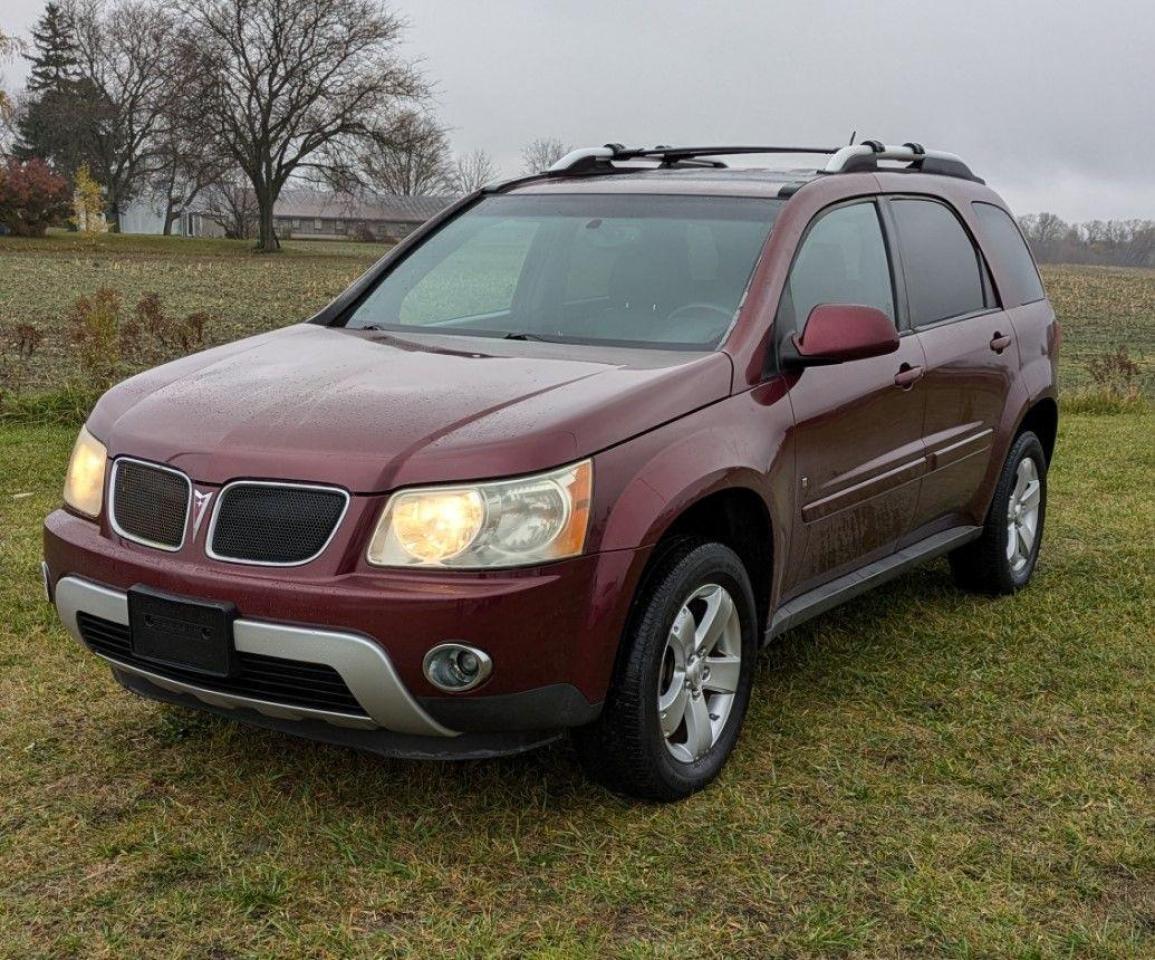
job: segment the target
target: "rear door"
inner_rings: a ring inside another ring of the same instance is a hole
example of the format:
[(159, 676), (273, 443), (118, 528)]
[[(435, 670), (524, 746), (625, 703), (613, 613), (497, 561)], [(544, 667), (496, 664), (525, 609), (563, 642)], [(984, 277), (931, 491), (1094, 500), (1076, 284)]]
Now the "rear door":
[[(917, 336), (905, 334), (896, 353), (826, 366), (814, 366), (790, 373), (789, 397), (794, 413), (799, 537), (792, 552), (801, 559), (786, 574), (784, 590), (794, 596), (894, 551), (916, 507), (919, 480), (925, 468), (922, 442), (924, 393), (918, 374), (925, 362)], [(858, 200), (828, 208), (815, 217), (799, 245), (774, 323), (779, 343), (800, 331), (814, 306), (827, 303), (871, 305), (896, 319), (896, 278), (877, 204), (872, 200)]]
[(920, 340), (926, 359), (924, 386), (926, 405), (924, 436), (928, 465), (909, 534), (912, 541), (944, 528), (982, 522), (978, 493), (990, 465), (996, 435), (1019, 362), (1012, 324), (997, 302), (986, 263), (958, 213), (945, 202), (928, 197), (893, 196), (884, 203), (895, 228), (906, 289), (910, 323)]

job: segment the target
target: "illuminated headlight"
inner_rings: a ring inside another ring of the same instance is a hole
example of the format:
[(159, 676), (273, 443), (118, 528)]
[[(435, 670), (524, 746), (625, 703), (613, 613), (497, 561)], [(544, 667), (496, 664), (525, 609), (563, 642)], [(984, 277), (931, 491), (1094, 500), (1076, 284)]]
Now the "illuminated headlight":
[(468, 485), (422, 488), (403, 491), (390, 498), (369, 546), (368, 561), (373, 565), (469, 568), (507, 567), (539, 563), (574, 556), (583, 551), (588, 523), (592, 485), (592, 462), (587, 460), (561, 469), (524, 478)]
[(86, 428), (82, 428), (73, 448), (67, 472), (63, 496), (66, 504), (77, 512), (93, 518), (98, 517), (101, 510), (107, 455), (107, 449), (89, 433)]

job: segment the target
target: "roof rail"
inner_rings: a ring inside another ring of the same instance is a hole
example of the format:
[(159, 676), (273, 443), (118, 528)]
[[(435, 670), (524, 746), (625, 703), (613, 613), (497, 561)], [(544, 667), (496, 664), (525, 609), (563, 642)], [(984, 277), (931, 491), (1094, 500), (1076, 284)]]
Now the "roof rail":
[[(547, 172), (557, 174), (585, 172), (601, 164), (614, 160), (651, 159), (661, 161), (663, 165), (672, 165), (688, 161), (724, 156), (768, 154), (815, 154), (832, 155), (837, 153), (837, 147), (753, 146), (659, 146), (652, 148), (627, 148), (619, 144), (607, 144), (601, 147), (576, 148), (552, 165)], [(724, 166), (724, 164), (716, 163), (711, 166)]]
[(900, 146), (887, 145), (875, 140), (868, 140), (855, 145), (844, 146), (832, 156), (823, 169), (824, 173), (832, 174), (877, 169), (877, 160), (907, 161), (910, 165), (910, 170), (931, 174), (957, 177), (982, 183), (961, 158), (954, 154), (942, 151), (928, 150), (919, 143), (907, 142)]
[(713, 158), (728, 156), (768, 154), (812, 154), (829, 155), (830, 159), (818, 172), (828, 174), (875, 171), (879, 160), (906, 161), (908, 166), (900, 169), (930, 174), (957, 177), (983, 183), (957, 155), (947, 152), (927, 150), (920, 143), (908, 142), (900, 146), (886, 145), (876, 140), (867, 140), (855, 145), (840, 147), (757, 146), (659, 146), (652, 148), (627, 148), (620, 144), (612, 143), (599, 147), (578, 148), (568, 153), (541, 174), (535, 174), (514, 182), (545, 177), (614, 172), (613, 162), (639, 159), (656, 160), (664, 167), (697, 165), (724, 168), (724, 163)]

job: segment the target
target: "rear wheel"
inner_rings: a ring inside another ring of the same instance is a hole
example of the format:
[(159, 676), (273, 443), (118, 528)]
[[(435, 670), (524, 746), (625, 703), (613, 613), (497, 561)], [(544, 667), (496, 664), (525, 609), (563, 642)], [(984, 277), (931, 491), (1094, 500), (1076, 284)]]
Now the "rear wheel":
[(1016, 437), (1005, 463), (980, 538), (951, 553), (949, 558), (954, 579), (962, 588), (994, 595), (1013, 593), (1027, 584), (1036, 566), (1045, 522), (1047, 461), (1042, 445), (1034, 433), (1027, 431)]
[(742, 562), (732, 550), (716, 542), (680, 541), (662, 558), (643, 587), (621, 651), (603, 713), (596, 723), (575, 733), (579, 754), (589, 775), (616, 791), (645, 799), (675, 800), (701, 789), (717, 775), (734, 746), (749, 700), (756, 654), (755, 606), (749, 579)]

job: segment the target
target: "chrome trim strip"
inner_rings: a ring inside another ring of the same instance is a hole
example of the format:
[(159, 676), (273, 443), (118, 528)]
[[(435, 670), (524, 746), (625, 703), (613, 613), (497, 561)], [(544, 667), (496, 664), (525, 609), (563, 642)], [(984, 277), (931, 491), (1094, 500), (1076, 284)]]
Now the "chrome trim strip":
[[(113, 460), (109, 481), (108, 506), (108, 514), (111, 527), (122, 538), (141, 545), (171, 553), (179, 552), (183, 547), (187, 539), (188, 527), (193, 491), (192, 481), (184, 472), (167, 465), (128, 456), (119, 456)], [(129, 462), (176, 475), (183, 479), (187, 488), (187, 495), (181, 542), (175, 546), (158, 543), (130, 533), (121, 528), (116, 516), (116, 478), (120, 462)]]
[[(205, 539), (205, 552), (211, 559), (233, 564), (270, 567), (291, 567), (302, 566), (315, 560), (323, 554), (335, 537), (348, 512), (351, 501), (351, 495), (347, 490), (334, 486), (266, 480), (233, 480), (222, 487), (216, 498)], [(344, 505), (328, 537), (319, 549), (311, 556), (303, 560), (290, 562), (259, 561), (225, 556), (214, 552), (213, 542), (218, 516), (227, 494), (230, 489), (243, 486), (317, 490), (341, 494), (344, 498)]]
[[(427, 714), (408, 691), (384, 650), (369, 638), (355, 634), (244, 619), (234, 621), (235, 646), (241, 651), (327, 665), (337, 671), (370, 718), (279, 703), (205, 689), (196, 685), (163, 677), (141, 668), (101, 656), (118, 668), (141, 676), (163, 688), (192, 695), (211, 705), (229, 708), (244, 707), (283, 719), (316, 719), (342, 726), (384, 728), (395, 732), (426, 736), (457, 736), (457, 732), (444, 727)], [(72, 636), (87, 649), (76, 621), (79, 611), (127, 626), (129, 620), (126, 594), (77, 577), (63, 577), (56, 583), (55, 602), (61, 621)]]

